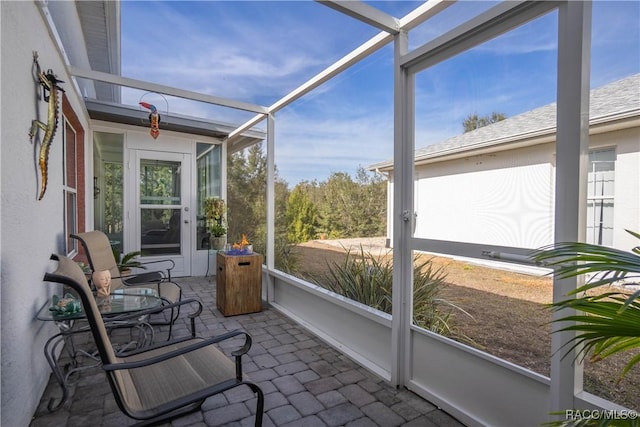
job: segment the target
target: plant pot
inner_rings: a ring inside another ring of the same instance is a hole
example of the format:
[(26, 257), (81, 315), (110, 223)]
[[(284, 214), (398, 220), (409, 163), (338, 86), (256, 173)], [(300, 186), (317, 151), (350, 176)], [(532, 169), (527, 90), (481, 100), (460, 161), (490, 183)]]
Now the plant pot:
[(210, 245), (211, 249), (216, 250), (223, 250), (227, 241), (226, 234), (225, 236), (215, 237), (210, 237)]

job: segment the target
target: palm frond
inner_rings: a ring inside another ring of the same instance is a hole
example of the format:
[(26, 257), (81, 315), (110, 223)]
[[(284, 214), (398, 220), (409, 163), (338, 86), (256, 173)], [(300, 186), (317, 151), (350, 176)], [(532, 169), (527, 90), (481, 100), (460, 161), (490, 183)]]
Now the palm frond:
[[(631, 252), (592, 244), (575, 242), (564, 242), (542, 248), (532, 253), (532, 258), (541, 265), (555, 268), (554, 274), (560, 278), (566, 278), (595, 273), (600, 273), (594, 279), (583, 286), (575, 290), (570, 294), (576, 294), (597, 287), (618, 282), (624, 279), (640, 279), (640, 250), (637, 246)], [(636, 237), (636, 233), (631, 233)]]
[[(570, 325), (560, 328), (559, 331), (575, 331), (579, 333), (569, 342), (570, 346), (566, 354), (575, 349), (579, 350), (576, 357), (586, 357), (590, 352), (592, 361), (597, 361), (616, 354), (634, 350), (640, 347), (640, 304), (636, 300), (625, 307), (628, 300), (615, 292), (601, 295), (565, 300), (551, 305), (556, 310), (563, 308), (570, 308), (585, 314), (580, 314), (565, 316), (556, 320), (556, 322), (570, 322)], [(640, 357), (635, 356), (626, 364), (620, 376), (621, 378), (640, 361)]]
[[(560, 348), (563, 350), (568, 349), (564, 356), (576, 351), (575, 359), (583, 359), (589, 355), (592, 361), (598, 361), (614, 355), (638, 350), (640, 346), (640, 290), (630, 294), (619, 291), (603, 292), (597, 295), (589, 295), (585, 292), (598, 287), (613, 284), (620, 281), (640, 278), (640, 246), (634, 247), (630, 252), (586, 243), (564, 242), (542, 248), (532, 253), (532, 258), (542, 265), (554, 268), (553, 274), (558, 278), (568, 278), (588, 274), (595, 274), (586, 284), (568, 293), (569, 299), (549, 304), (554, 311), (569, 309), (571, 314), (553, 320), (553, 323), (569, 323), (553, 332), (572, 331), (576, 334)], [(606, 417), (598, 418), (591, 417), (568, 419), (566, 411), (551, 415), (565, 415), (565, 419), (545, 423), (546, 426), (640, 426), (640, 420), (633, 418), (615, 420)], [(620, 374), (619, 380), (623, 378), (631, 369), (640, 363), (640, 354), (632, 354)], [(625, 230), (635, 237), (640, 239), (640, 233)]]

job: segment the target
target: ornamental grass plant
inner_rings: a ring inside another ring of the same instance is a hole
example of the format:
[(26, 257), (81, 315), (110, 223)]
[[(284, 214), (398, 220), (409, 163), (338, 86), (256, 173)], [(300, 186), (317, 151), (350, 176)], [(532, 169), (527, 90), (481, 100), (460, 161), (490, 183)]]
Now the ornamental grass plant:
[[(318, 285), (358, 302), (390, 314), (392, 310), (392, 291), (393, 273), (392, 258), (389, 253), (385, 255), (374, 255), (364, 251), (361, 245), (359, 253), (355, 253), (348, 249), (342, 262), (328, 262), (326, 272), (311, 279)], [(430, 259), (419, 261), (419, 257), (414, 257), (414, 301), (413, 320), (416, 325), (436, 333), (447, 336), (455, 335), (452, 325), (451, 307), (461, 310), (450, 302), (441, 297), (441, 291), (446, 285), (445, 281), (446, 275), (442, 269), (433, 267)]]

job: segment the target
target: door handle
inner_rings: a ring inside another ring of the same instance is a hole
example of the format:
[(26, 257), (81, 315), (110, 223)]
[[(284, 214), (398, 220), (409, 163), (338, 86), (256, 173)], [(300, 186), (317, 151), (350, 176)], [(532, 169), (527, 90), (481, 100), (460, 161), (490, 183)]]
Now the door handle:
[(189, 224), (189, 220), (187, 219), (185, 219), (184, 222), (185, 224)]

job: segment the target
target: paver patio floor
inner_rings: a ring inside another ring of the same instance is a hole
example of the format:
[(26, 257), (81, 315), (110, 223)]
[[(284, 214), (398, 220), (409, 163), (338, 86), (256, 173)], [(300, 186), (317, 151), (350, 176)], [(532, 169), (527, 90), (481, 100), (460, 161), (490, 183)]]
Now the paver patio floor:
[[(252, 335), (253, 347), (243, 361), (243, 369), (250, 379), (260, 385), (265, 395), (264, 426), (381, 426), (385, 427), (400, 426), (428, 427), (433, 426), (460, 427), (461, 423), (408, 390), (394, 388), (274, 309), (265, 305), (263, 312), (224, 318), (215, 307), (215, 284), (212, 277), (176, 278), (183, 290), (183, 298), (195, 297), (202, 301), (204, 308), (197, 322), (197, 334), (208, 337), (236, 329), (243, 329)], [(135, 423), (120, 412), (112, 396), (106, 377), (100, 367), (94, 367), (74, 374), (69, 399), (57, 412), (49, 412), (46, 407), (50, 399), (61, 397), (61, 391), (55, 379), (51, 378), (32, 422), (31, 427), (66, 427), (106, 426), (120, 427)], [(227, 392), (207, 399), (200, 410), (164, 424), (174, 426), (252, 426), (254, 421), (255, 397), (247, 387), (238, 387)], [(180, 317), (173, 336), (188, 335), (188, 324), (184, 316)], [(167, 329), (162, 326), (155, 337), (156, 341), (161, 340)], [(228, 354), (232, 349), (227, 345), (221, 348)], [(90, 340), (89, 334), (82, 334), (81, 339)]]

